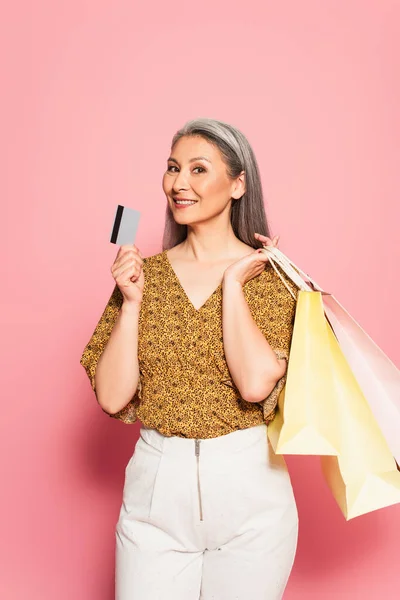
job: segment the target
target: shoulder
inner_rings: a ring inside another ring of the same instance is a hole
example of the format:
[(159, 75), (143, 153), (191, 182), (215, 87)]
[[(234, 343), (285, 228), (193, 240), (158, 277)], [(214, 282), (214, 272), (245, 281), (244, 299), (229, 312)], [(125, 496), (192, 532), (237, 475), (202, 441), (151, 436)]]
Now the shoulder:
[(146, 290), (154, 287), (158, 288), (164, 281), (168, 279), (168, 264), (164, 255), (164, 251), (143, 258), (143, 263), (142, 267), (145, 279), (145, 286)]
[(250, 303), (264, 306), (286, 308), (291, 311), (297, 302), (288, 289), (292, 290), (293, 294), (297, 299), (297, 288), (279, 268), (280, 274), (285, 282), (285, 284), (281, 278), (269, 262), (265, 267), (261, 274), (248, 282), (250, 284), (247, 290), (247, 296)]
[(246, 296), (252, 316), (259, 327), (269, 339), (274, 340), (273, 342), (275, 347), (281, 347), (282, 343), (280, 337), (285, 334), (289, 335), (293, 328), (296, 306), (297, 291), (293, 283), (285, 280), (294, 293), (295, 299), (293, 297), (271, 265), (267, 263), (265, 270), (257, 277), (250, 281), (255, 281), (254, 285), (249, 286)]
[(268, 262), (264, 271), (262, 274), (267, 287), (275, 293), (284, 297), (286, 297), (289, 303), (295, 302), (293, 296), (289, 291), (290, 289), (297, 298), (298, 288), (288, 277), (284, 271), (277, 265), (276, 269)]
[(150, 265), (155, 264), (161, 261), (163, 257), (164, 251), (157, 253), (156, 254), (145, 257), (143, 257), (143, 260), (144, 264)]
[(145, 257), (143, 257), (143, 264), (142, 266), (145, 273), (148, 271), (149, 272), (155, 268), (160, 267), (162, 260), (163, 256), (163, 252), (161, 252), (156, 254)]

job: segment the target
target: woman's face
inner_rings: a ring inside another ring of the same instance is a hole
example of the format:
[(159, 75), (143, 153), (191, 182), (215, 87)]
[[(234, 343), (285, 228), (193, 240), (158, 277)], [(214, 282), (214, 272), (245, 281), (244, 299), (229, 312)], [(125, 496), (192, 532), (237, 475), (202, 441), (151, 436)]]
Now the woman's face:
[[(218, 215), (231, 206), (232, 198), (240, 198), (244, 192), (244, 173), (234, 180), (228, 178), (226, 165), (223, 160), (219, 149), (200, 136), (183, 136), (175, 145), (167, 162), (167, 169), (163, 177), (163, 189), (175, 220), (183, 225), (207, 220)], [(178, 199), (194, 201), (194, 204), (177, 204)]]

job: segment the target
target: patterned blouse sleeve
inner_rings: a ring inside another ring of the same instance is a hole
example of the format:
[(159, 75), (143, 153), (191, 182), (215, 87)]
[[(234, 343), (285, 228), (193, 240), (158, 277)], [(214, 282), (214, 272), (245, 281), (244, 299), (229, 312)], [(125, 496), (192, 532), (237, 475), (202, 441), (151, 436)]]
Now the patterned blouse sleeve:
[[(115, 285), (107, 304), (99, 320), (91, 337), (85, 347), (79, 363), (84, 367), (90, 382), (93, 390), (97, 399), (95, 384), (95, 375), (98, 362), (102, 353), (105, 348), (117, 319), (120, 309), (122, 305), (123, 297), (117, 285)], [(104, 412), (111, 417), (121, 420), (128, 424), (133, 423), (137, 420), (135, 412), (135, 406), (140, 398), (141, 385), (139, 380), (138, 389), (128, 405), (116, 413), (111, 414), (101, 407)]]
[[(290, 350), (297, 302), (289, 292), (273, 268), (269, 265), (264, 272), (265, 276), (258, 296), (254, 319), (278, 358), (289, 360)], [(263, 414), (265, 422), (271, 421), (274, 417), (279, 396), (286, 382), (287, 369), (284, 375), (277, 381), (273, 389), (265, 399), (260, 402), (263, 408)], [(289, 287), (297, 298), (298, 289), (287, 277), (282, 270), (277, 267)]]

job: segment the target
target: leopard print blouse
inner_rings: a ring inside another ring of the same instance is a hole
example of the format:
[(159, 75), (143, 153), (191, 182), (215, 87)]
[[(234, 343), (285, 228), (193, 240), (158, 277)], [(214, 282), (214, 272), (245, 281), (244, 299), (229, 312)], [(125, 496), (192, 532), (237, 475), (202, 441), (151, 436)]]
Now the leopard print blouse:
[[(110, 416), (130, 425), (139, 419), (146, 427), (154, 428), (166, 436), (176, 436), (205, 439), (224, 435), (238, 429), (250, 427), (264, 422), (268, 424), (274, 418), (279, 394), (285, 385), (286, 373), (276, 384), (273, 390), (262, 402), (251, 403), (242, 399), (229, 371), (225, 358), (222, 331), (222, 283), (198, 310), (193, 306), (181, 285), (165, 251), (143, 259), (145, 281), (139, 319), (138, 355), (140, 378), (136, 393), (126, 407)], [(279, 358), (288, 359), (293, 329), (296, 303), (270, 264), (266, 263), (264, 271), (243, 285), (243, 292), (254, 320)], [(106, 345), (121, 308), (123, 297), (116, 285), (90, 339), (84, 349), (80, 362), (86, 371), (95, 393), (95, 374), (97, 362)], [(293, 291), (298, 291), (282, 272), (283, 276)]]

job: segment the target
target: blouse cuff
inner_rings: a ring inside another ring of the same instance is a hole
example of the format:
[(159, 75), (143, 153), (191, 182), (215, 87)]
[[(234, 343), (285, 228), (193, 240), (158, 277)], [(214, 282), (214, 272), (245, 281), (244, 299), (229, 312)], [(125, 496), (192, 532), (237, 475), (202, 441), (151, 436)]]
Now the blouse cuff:
[[(127, 424), (132, 424), (137, 421), (136, 408), (141, 399), (141, 392), (142, 386), (139, 378), (138, 387), (134, 396), (126, 406), (116, 413), (110, 413), (107, 411), (100, 405), (101, 410), (110, 417), (121, 421)], [(89, 379), (97, 401), (98, 401), (95, 384), (95, 375), (97, 363), (88, 363), (82, 358), (81, 363), (85, 369)]]
[(138, 393), (137, 391), (132, 400), (122, 409), (116, 413), (110, 414), (103, 410), (107, 414), (112, 418), (118, 419), (126, 424), (134, 424), (137, 420), (136, 410), (138, 402)]
[(111, 418), (114, 418), (123, 422), (126, 424), (134, 424), (137, 420), (136, 409), (141, 399), (141, 395), (142, 385), (139, 377), (138, 387), (133, 397), (130, 401), (126, 406), (116, 413), (111, 414), (107, 413)]
[[(263, 409), (263, 415), (265, 422), (269, 422), (273, 420), (278, 402), (279, 396), (285, 385), (286, 381), (287, 373), (287, 368), (285, 373), (276, 383), (273, 389), (267, 397), (263, 400), (260, 403)], [(285, 359), (288, 363), (289, 357), (289, 352), (283, 349), (273, 349), (278, 359)]]

